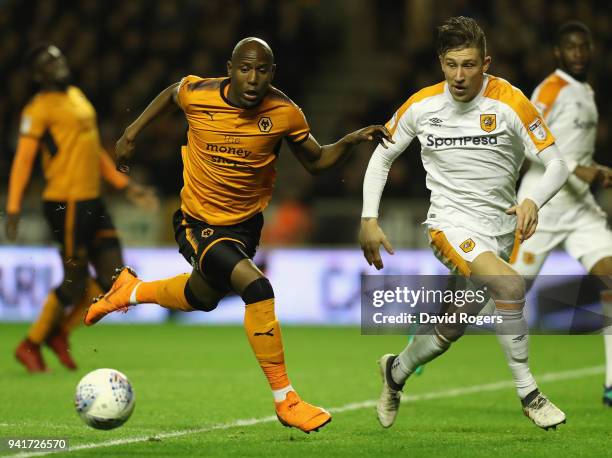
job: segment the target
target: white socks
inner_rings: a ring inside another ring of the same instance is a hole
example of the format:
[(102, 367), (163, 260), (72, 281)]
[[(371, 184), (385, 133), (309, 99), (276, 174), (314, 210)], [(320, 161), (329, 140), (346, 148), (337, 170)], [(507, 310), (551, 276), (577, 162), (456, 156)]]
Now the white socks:
[(409, 376), (415, 371), (417, 367), (430, 361), (446, 351), (449, 347), (451, 343), (434, 333), (432, 334), (416, 335), (414, 339), (399, 355), (392, 366), (391, 373), (393, 380), (401, 386)]
[(295, 391), (292, 386), (293, 385), (288, 385), (287, 387), (277, 390), (272, 390), (275, 402), (281, 402), (285, 400), (287, 395), (289, 391)]
[(523, 310), (509, 310), (496, 308), (496, 314), (501, 317), (502, 322), (495, 325), (498, 340), (506, 356), (507, 362), (514, 379), (518, 395), (522, 400), (528, 394), (538, 388), (533, 376), (530, 371), (528, 363), (528, 343), (529, 339), (527, 323), (523, 314)]

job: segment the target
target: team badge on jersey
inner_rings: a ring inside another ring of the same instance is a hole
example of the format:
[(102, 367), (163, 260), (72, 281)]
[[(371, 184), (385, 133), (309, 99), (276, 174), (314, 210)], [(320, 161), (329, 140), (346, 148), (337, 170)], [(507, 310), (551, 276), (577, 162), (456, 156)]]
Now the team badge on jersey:
[(470, 238), (460, 244), (460, 248), (466, 253), (467, 253), (473, 250), (475, 246), (475, 242)]
[(525, 251), (523, 254), (523, 262), (528, 265), (530, 265), (535, 263), (535, 254), (531, 252)]
[(480, 117), (480, 128), (486, 132), (491, 132), (496, 129), (496, 114), (481, 114)]
[(259, 118), (258, 125), (260, 131), (266, 133), (270, 131), (272, 127), (272, 122), (270, 118), (266, 116), (264, 116)]

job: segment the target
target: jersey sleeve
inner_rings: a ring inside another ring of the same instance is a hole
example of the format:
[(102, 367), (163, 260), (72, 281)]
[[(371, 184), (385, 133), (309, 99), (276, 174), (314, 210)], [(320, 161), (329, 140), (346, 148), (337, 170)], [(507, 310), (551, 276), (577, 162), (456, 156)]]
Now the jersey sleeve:
[(289, 126), (286, 138), (293, 143), (301, 143), (308, 139), (310, 132), (310, 128), (306, 119), (301, 109), (297, 106), (291, 106), (288, 111), (288, 122)]
[(44, 108), (38, 103), (32, 102), (25, 107), (22, 113), (19, 130), (19, 134), (22, 136), (26, 136), (38, 139), (42, 137), (47, 127), (47, 121)]
[(523, 143), (527, 151), (533, 154), (537, 154), (555, 142), (555, 139), (538, 110), (520, 91), (516, 90), (516, 94), (513, 94), (511, 106), (514, 115), (510, 123), (515, 134)]
[(410, 98), (404, 105), (397, 110), (389, 121), (385, 125), (391, 134), (392, 138), (395, 143), (389, 143), (388, 146), (389, 153), (398, 155), (408, 147), (417, 134), (416, 109)]
[(194, 75), (190, 75), (185, 77), (181, 80), (177, 94), (177, 99), (178, 103), (182, 110), (186, 113), (190, 113), (191, 103), (191, 88), (193, 84), (203, 80), (203, 78)]
[(563, 106), (562, 95), (565, 91), (564, 90), (568, 83), (564, 80), (558, 77), (553, 77), (546, 80), (533, 92), (531, 100), (543, 118), (546, 122), (548, 126), (552, 126), (555, 120), (563, 110)]

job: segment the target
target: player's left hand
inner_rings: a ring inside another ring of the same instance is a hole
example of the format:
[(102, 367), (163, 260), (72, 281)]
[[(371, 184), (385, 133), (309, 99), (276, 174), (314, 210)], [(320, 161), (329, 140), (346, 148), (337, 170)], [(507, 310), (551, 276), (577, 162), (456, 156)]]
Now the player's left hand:
[(5, 230), (5, 235), (9, 241), (15, 241), (17, 237), (20, 217), (20, 213), (6, 213)]
[(605, 166), (601, 165), (597, 165), (597, 169), (599, 170), (599, 177), (598, 183), (605, 188), (607, 188), (612, 187), (612, 168)]
[(373, 141), (381, 144), (384, 148), (388, 148), (386, 141), (390, 143), (395, 143), (392, 139), (391, 135), (385, 126), (381, 125), (372, 125), (353, 132), (349, 134), (344, 138), (349, 144), (354, 145), (367, 141)]
[(516, 230), (519, 234), (521, 243), (531, 237), (535, 232), (538, 221), (538, 208), (535, 202), (530, 199), (524, 199), (521, 203), (506, 210), (506, 214), (515, 214), (517, 218)]
[(160, 205), (159, 200), (153, 188), (149, 186), (145, 186), (137, 183), (130, 182), (126, 189), (126, 196), (133, 204), (149, 211), (156, 211)]

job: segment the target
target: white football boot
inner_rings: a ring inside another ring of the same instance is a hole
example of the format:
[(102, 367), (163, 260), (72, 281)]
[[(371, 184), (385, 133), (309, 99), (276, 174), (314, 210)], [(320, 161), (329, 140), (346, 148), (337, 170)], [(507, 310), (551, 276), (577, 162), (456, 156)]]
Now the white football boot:
[(536, 397), (527, 404), (523, 406), (523, 413), (534, 422), (537, 426), (546, 430), (550, 428), (555, 429), (558, 424), (566, 423), (566, 415), (543, 394), (539, 392)]
[(393, 425), (398, 413), (401, 397), (401, 392), (403, 385), (399, 385), (392, 379), (391, 372), (391, 367), (398, 355), (386, 354), (379, 359), (378, 363), (383, 384), (382, 391), (376, 406), (377, 416), (380, 423), (384, 428), (388, 428)]

